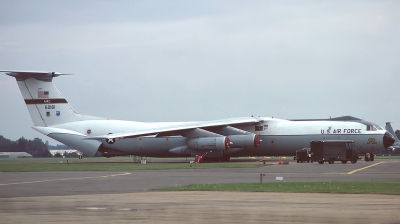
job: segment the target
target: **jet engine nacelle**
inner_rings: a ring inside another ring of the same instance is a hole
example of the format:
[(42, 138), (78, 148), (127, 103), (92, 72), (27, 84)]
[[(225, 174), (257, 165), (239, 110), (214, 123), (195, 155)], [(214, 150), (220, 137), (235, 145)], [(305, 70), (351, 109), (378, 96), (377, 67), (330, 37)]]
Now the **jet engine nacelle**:
[(229, 138), (232, 142), (232, 148), (254, 148), (252, 147), (258, 148), (260, 144), (261, 141), (258, 135), (254, 134), (248, 134), (246, 135), (232, 135), (228, 136)]
[(201, 150), (221, 150), (219, 151), (231, 149), (230, 148), (230, 139), (227, 137), (200, 137), (202, 138), (198, 138), (189, 140), (187, 144), (188, 148), (192, 149)]

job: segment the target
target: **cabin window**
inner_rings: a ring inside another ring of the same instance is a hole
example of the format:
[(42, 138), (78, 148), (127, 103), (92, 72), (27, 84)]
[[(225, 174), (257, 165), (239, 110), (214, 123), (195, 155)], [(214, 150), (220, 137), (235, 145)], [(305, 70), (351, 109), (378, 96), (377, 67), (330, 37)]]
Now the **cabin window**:
[(355, 143), (351, 142), (352, 143), (346, 143), (346, 149), (347, 149), (351, 150), (355, 148)]

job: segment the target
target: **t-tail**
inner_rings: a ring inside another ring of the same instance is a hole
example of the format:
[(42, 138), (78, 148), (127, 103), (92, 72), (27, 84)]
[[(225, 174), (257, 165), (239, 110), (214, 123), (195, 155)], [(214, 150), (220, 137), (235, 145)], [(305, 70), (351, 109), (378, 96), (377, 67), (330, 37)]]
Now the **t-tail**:
[(10, 76), (15, 77), (34, 124), (33, 130), (34, 129), (62, 143), (80, 151), (89, 156), (94, 156), (101, 144), (101, 142), (94, 140), (83, 140), (86, 136), (86, 134), (72, 129), (74, 122), (89, 120), (102, 120), (103, 118), (88, 116), (76, 113), (53, 83), (53, 78), (62, 75), (67, 75), (54, 72), (11, 71), (0, 71), (5, 73)]
[(67, 74), (62, 74), (55, 72), (44, 72), (22, 71), (0, 71), (6, 73), (7, 75), (15, 77), (26, 105), (28, 109), (33, 122), (35, 126), (39, 126), (46, 127), (71, 122), (85, 120), (100, 119), (89, 116), (82, 115), (75, 112), (57, 88), (52, 82), (53, 78), (62, 75), (69, 75)]

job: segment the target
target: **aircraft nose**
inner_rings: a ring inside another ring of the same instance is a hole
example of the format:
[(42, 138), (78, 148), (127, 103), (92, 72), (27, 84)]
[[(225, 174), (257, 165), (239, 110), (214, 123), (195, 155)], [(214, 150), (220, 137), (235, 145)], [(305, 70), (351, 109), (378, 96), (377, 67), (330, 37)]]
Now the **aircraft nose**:
[(395, 141), (394, 137), (388, 132), (386, 132), (383, 137), (383, 144), (385, 148), (387, 148), (391, 146), (392, 146)]

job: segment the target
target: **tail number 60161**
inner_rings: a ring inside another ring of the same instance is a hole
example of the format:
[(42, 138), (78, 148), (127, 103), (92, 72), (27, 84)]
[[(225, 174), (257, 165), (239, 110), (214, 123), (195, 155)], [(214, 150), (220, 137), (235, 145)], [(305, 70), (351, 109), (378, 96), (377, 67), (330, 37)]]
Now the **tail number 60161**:
[(45, 105), (45, 109), (55, 109), (55, 105)]

